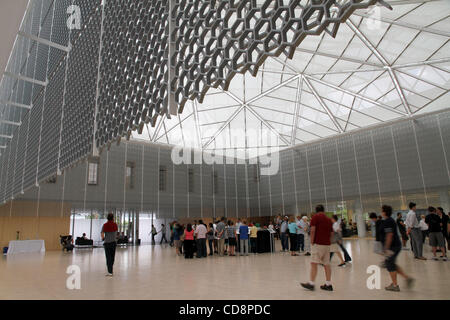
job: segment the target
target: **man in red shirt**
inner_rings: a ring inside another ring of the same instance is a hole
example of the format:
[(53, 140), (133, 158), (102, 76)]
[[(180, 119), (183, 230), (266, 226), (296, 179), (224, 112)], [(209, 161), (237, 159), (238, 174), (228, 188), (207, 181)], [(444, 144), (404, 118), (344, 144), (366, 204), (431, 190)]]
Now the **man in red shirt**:
[(104, 246), (107, 266), (108, 272), (106, 275), (112, 277), (113, 275), (113, 268), (115, 257), (116, 246), (116, 242), (118, 227), (114, 220), (114, 215), (110, 212), (107, 217), (107, 222), (103, 226), (101, 232), (101, 237), (104, 242)]
[(331, 219), (325, 215), (323, 205), (318, 205), (316, 208), (316, 214), (312, 217), (310, 225), (310, 235), (312, 252), (311, 259), (311, 266), (310, 281), (306, 283), (301, 283), (302, 287), (311, 290), (315, 290), (315, 284), (314, 282), (317, 275), (318, 263), (324, 266), (326, 278), (326, 284), (320, 287), (322, 290), (333, 291), (333, 288), (331, 284), (330, 252), (331, 239), (333, 232)]

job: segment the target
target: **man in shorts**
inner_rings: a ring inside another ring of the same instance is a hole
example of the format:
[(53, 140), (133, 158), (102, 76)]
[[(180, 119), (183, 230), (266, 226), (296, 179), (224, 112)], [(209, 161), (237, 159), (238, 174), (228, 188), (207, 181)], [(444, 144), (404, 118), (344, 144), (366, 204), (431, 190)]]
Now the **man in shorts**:
[(315, 289), (315, 279), (317, 275), (318, 263), (324, 266), (326, 278), (326, 283), (320, 287), (322, 290), (333, 291), (331, 280), (330, 253), (331, 239), (333, 232), (331, 219), (325, 215), (323, 205), (318, 205), (316, 208), (316, 214), (312, 217), (310, 225), (310, 239), (312, 248), (310, 281), (306, 283), (301, 283), (301, 286), (311, 291)]
[(383, 252), (385, 259), (383, 266), (388, 270), (392, 283), (388, 286), (384, 288), (388, 291), (400, 292), (400, 288), (397, 281), (397, 274), (399, 274), (406, 279), (406, 286), (410, 289), (414, 283), (414, 279), (405, 274), (403, 270), (396, 264), (396, 259), (400, 252), (402, 247), (399, 237), (395, 220), (391, 217), (392, 213), (392, 207), (387, 205), (382, 205), (382, 215), (383, 219), (381, 231), (381, 241), (383, 245)]
[(433, 260), (438, 260), (436, 253), (438, 248), (440, 248), (442, 254), (441, 259), (445, 261), (447, 260), (446, 254), (445, 241), (444, 236), (442, 232), (442, 220), (440, 216), (436, 213), (436, 209), (433, 207), (428, 207), (429, 214), (426, 216), (425, 221), (428, 226), (430, 247), (432, 247), (433, 256)]

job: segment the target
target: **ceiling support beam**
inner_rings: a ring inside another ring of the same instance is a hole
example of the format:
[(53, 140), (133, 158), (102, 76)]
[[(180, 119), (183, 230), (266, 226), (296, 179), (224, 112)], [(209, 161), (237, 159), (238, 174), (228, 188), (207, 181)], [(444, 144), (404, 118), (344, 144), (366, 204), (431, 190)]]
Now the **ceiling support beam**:
[(67, 47), (53, 42), (49, 40), (41, 38), (32, 34), (27, 33), (19, 30), (18, 35), (32, 40), (38, 43), (46, 45), (50, 47), (58, 49), (67, 53), (71, 51), (71, 48), (70, 43)]
[(30, 110), (32, 107), (31, 105), (27, 105), (11, 101), (0, 101), (1, 104), (3, 104), (17, 107)]
[(267, 121), (258, 114), (252, 107), (247, 105), (246, 108), (248, 110), (256, 117), (271, 131), (283, 141), (286, 145), (290, 145), (291, 143), (281, 134)]
[(295, 114), (294, 112), (293, 125), (291, 139), (291, 145), (295, 145), (297, 132), (298, 120), (300, 114), (301, 102), (302, 91), (303, 83), (303, 77), (301, 77), (298, 84), (297, 88), (296, 99)]
[(415, 30), (434, 34), (446, 37), (450, 37), (450, 33), (440, 30), (434, 29), (427, 27), (423, 27), (413, 24), (405, 22), (394, 20), (380, 16), (373, 15), (373, 16), (365, 13), (359, 12), (354, 12), (353, 15), (358, 16), (369, 19), (375, 20), (389, 24), (404, 27)]
[(306, 77), (303, 77), (304, 80), (306, 84), (313, 94), (323, 109), (325, 110), (328, 115), (330, 119), (338, 130), (339, 133), (345, 132), (344, 131), (342, 127), (336, 119), (331, 111), (328, 107), (324, 102), (320, 96), (310, 82)]
[(315, 81), (329, 87), (360, 99), (375, 105), (386, 110), (396, 113), (400, 115), (407, 115), (406, 113), (392, 108), (377, 101), (366, 97), (357, 93), (348, 90), (321, 80), (305, 75), (304, 77), (311, 80)]
[(0, 118), (0, 123), (1, 123), (17, 126), (19, 126), (23, 123), (19, 122), (17, 122), (1, 119)]
[(48, 80), (44, 82), (39, 80), (38, 80), (28, 77), (19, 74), (15, 74), (10, 72), (5, 71), (4, 74), (6, 76), (20, 80), (43, 86), (47, 86), (48, 82)]
[(235, 111), (228, 119), (215, 133), (203, 146), (203, 149), (206, 149), (217, 137), (236, 117), (244, 108), (246, 104), (242, 104), (240, 107), (235, 110)]
[(389, 63), (378, 50), (370, 41), (356, 26), (350, 18), (346, 22), (347, 25), (356, 35), (369, 49), (380, 61), (388, 72), (395, 87), (405, 109), (409, 117), (412, 114), (411, 107), (410, 107), (405, 95), (391, 66)]

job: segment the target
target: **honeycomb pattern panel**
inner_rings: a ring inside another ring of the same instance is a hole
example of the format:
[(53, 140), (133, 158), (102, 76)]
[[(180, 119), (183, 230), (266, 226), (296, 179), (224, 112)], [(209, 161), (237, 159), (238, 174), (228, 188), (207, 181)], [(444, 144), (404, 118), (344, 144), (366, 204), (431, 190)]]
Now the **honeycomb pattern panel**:
[(28, 133), (26, 153), (25, 164), (25, 169), (23, 178), (24, 182), (24, 189), (33, 186), (36, 182), (37, 167), (38, 161), (39, 145), (41, 126), (41, 122), (44, 99), (44, 95), (41, 94), (34, 103), (33, 107), (30, 111), (30, 119)]
[(100, 93), (98, 103), (96, 142), (99, 148), (121, 136), (125, 135), (135, 129), (142, 123), (150, 123), (159, 114), (165, 113), (168, 102), (168, 66), (169, 46), (168, 42), (169, 26), (169, 1), (165, 0), (144, 1), (128, 0), (108, 0), (105, 9), (104, 31), (102, 39), (102, 58), (100, 78)]
[(249, 72), (255, 76), (261, 66), (269, 56), (276, 57), (283, 54), (289, 58), (293, 57), (295, 50), (307, 36), (316, 36), (326, 32), (335, 37), (340, 25), (356, 10), (370, 7), (378, 3), (386, 5), (383, 0), (267, 0), (263, 1), (249, 0), (132, 0), (108, 0), (105, 10), (105, 30), (102, 39), (99, 109), (96, 119), (97, 127), (95, 134), (96, 146), (100, 148), (123, 136), (130, 135), (131, 131), (142, 128), (147, 122), (155, 126), (157, 116), (169, 115), (169, 104), (174, 104), (181, 114), (186, 101), (196, 99), (200, 102), (211, 87), (227, 90), (235, 74)]
[(10, 156), (8, 164), (6, 186), (5, 197), (10, 198), (13, 194), (12, 186), (13, 187), (15, 167), (15, 162), (17, 147), (17, 135), (16, 135), (11, 139), (10, 146)]
[[(69, 56), (68, 64), (66, 88), (64, 110), (63, 124), (61, 142), (60, 167), (65, 168), (71, 166), (81, 159), (87, 156), (93, 150), (95, 101), (97, 82), (98, 59), (100, 42), (101, 12), (98, 5), (93, 11), (86, 26), (72, 44), (72, 49)], [(100, 1), (92, 1), (99, 5)]]
[(175, 68), (175, 75), (171, 82), (172, 87), (175, 91), (175, 97), (181, 111), (187, 99), (197, 99), (201, 102), (210, 87), (227, 89), (235, 74), (249, 72), (255, 77), (258, 69), (269, 56), (276, 57), (283, 53), (289, 58), (293, 57), (295, 50), (307, 36), (321, 35), (324, 31), (335, 37), (339, 26), (357, 9), (366, 8), (381, 1), (378, 0), (349, 0), (345, 1), (323, 0), (302, 1), (298, 0), (266, 0), (261, 4), (253, 0), (238, 0), (234, 1), (224, 0), (177, 0), (171, 16), (175, 16), (176, 26), (172, 33), (172, 37), (175, 41), (175, 51), (170, 60)]
[(65, 72), (65, 68), (59, 67), (53, 77), (46, 89), (45, 104), (42, 119), (43, 124), (42, 128), (39, 155), (39, 160), (38, 181), (44, 179), (57, 172), (58, 164), (59, 147), (62, 111), (64, 88)]
[(29, 117), (30, 113), (24, 115), (22, 122), (22, 126), (20, 126), (18, 134), (19, 136), (16, 158), (15, 178), (14, 182), (13, 191), (14, 196), (22, 191), (23, 170), (24, 172), (25, 157), (27, 148), (28, 122)]

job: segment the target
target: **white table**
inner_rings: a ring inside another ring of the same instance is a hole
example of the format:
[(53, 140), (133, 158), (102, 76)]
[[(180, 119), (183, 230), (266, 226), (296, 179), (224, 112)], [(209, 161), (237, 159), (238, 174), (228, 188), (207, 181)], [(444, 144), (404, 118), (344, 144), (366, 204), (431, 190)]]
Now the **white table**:
[(15, 240), (9, 242), (8, 250), (7, 255), (22, 253), (44, 253), (45, 251), (45, 241), (43, 240)]

